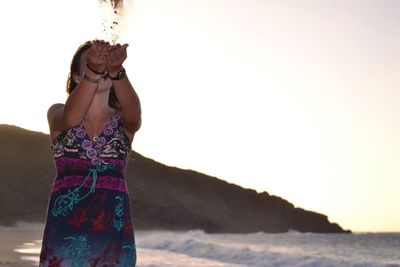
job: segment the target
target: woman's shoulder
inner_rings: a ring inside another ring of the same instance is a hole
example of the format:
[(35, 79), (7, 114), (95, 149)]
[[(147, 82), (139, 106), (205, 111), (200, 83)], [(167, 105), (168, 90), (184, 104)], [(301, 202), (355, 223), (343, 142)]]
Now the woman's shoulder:
[(59, 114), (62, 114), (64, 108), (64, 104), (62, 103), (54, 103), (56, 104), (52, 104), (48, 109), (47, 114), (47, 118), (49, 126), (50, 134), (51, 141), (52, 143), (56, 141), (57, 136), (59, 136), (62, 132), (61, 130), (57, 130), (55, 126), (58, 124), (57, 121), (57, 117), (60, 117)]
[(64, 108), (65, 104), (61, 103), (55, 103), (51, 105), (48, 109), (47, 113), (49, 116), (49, 112), (50, 114), (52, 113), (59, 110), (59, 109)]

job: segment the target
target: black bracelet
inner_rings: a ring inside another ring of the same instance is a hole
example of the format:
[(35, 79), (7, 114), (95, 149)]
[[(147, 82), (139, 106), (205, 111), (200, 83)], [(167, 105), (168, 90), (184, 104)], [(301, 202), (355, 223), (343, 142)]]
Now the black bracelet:
[(100, 72), (94, 69), (87, 63), (86, 65), (88, 69), (92, 71), (94, 73), (100, 75), (102, 75), (106, 72), (104, 71)]

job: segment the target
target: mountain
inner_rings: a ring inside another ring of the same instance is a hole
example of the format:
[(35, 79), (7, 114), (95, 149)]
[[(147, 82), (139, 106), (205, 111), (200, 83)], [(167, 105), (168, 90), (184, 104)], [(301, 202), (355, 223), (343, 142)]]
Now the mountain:
[[(202, 229), (209, 233), (245, 233), (262, 231), (271, 233), (286, 232), (290, 229), (302, 232), (334, 233), (351, 232), (342, 229), (338, 224), (329, 222), (327, 216), (299, 208), (279, 197), (270, 195), (266, 192), (258, 193), (252, 189), (247, 189), (220, 179), (191, 170), (186, 170), (164, 165), (133, 151), (126, 170), (126, 180), (130, 197), (134, 228), (140, 230), (160, 229), (177, 230)], [(0, 128), (0, 225), (14, 225), (17, 221), (38, 222), (44, 223), (46, 219), (47, 205), (51, 185), (56, 173), (50, 148), (50, 140), (49, 135), (20, 128), (15, 126), (2, 124)]]

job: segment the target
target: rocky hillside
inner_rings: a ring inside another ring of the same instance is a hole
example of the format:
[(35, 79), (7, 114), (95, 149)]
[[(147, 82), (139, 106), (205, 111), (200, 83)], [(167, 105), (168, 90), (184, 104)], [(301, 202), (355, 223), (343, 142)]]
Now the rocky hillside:
[[(191, 170), (186, 170), (168, 166), (145, 157), (133, 151), (126, 173), (127, 184), (130, 196), (133, 219), (135, 229), (163, 229), (176, 230), (201, 229), (210, 233), (222, 232), (237, 233), (244, 233), (261, 231), (274, 233), (279, 232), (285, 232), (291, 229), (303, 232), (318, 232), (322, 233), (345, 232), (338, 224), (329, 222), (327, 216), (299, 208), (279, 197), (270, 195), (266, 192), (258, 193), (254, 190), (244, 188), (226, 181)], [(43, 133), (30, 131), (12, 125), (0, 125), (0, 224), (7, 225), (13, 224), (17, 221), (45, 222), (47, 203), (51, 185), (55, 175), (55, 170), (51, 153), (49, 136)]]

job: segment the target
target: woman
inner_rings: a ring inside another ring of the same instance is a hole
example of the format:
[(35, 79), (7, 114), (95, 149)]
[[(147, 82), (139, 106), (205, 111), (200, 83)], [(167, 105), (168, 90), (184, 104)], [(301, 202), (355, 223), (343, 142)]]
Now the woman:
[(136, 252), (134, 232), (131, 214), (129, 196), (126, 185), (124, 173), (134, 135), (141, 125), (141, 112), (140, 101), (129, 80), (122, 65), (127, 57), (127, 44), (110, 45), (108, 42), (96, 40), (85, 42), (76, 52), (73, 58), (67, 84), (68, 98), (64, 104), (53, 104), (48, 111), (48, 119), (50, 131), (51, 145), (57, 173), (52, 185), (48, 204), (46, 224), (44, 231), (40, 256), (40, 266), (136, 266)]

